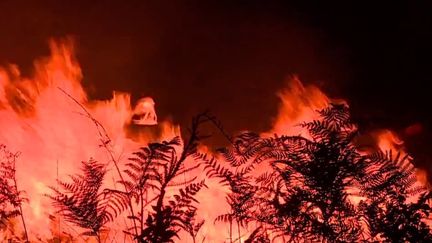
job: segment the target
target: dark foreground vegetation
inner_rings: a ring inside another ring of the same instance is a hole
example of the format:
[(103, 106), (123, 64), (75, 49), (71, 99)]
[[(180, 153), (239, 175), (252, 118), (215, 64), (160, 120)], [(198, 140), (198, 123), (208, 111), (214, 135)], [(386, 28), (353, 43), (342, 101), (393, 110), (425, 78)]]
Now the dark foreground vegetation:
[[(415, 171), (408, 156), (392, 151), (385, 152), (361, 153), (355, 141), (358, 135), (356, 126), (351, 122), (348, 108), (343, 105), (332, 105), (320, 111), (321, 119), (301, 124), (309, 133), (309, 137), (297, 136), (282, 136), (264, 137), (251, 132), (244, 132), (233, 138), (226, 135), (231, 145), (216, 152), (220, 155), (200, 153), (197, 148), (204, 137), (199, 132), (200, 125), (210, 121), (225, 134), (221, 126), (215, 119), (207, 114), (201, 114), (193, 119), (189, 137), (182, 142), (179, 137), (159, 143), (151, 143), (134, 153), (124, 166), (113, 159), (119, 179), (117, 188), (104, 188), (104, 182), (107, 171), (106, 164), (91, 160), (82, 163), (81, 174), (71, 176), (69, 182), (59, 181), (60, 187), (52, 187), (52, 193), (48, 196), (65, 220), (83, 229), (84, 234), (94, 237), (99, 241), (108, 224), (118, 218), (127, 216), (128, 226), (122, 230), (136, 242), (182, 242), (179, 235), (181, 231), (187, 232), (194, 242), (203, 222), (196, 218), (198, 201), (195, 196), (206, 186), (205, 181), (181, 180), (180, 175), (192, 172), (205, 173), (208, 178), (215, 178), (230, 189), (226, 199), (230, 207), (226, 213), (214, 219), (216, 225), (221, 221), (230, 224), (230, 242), (240, 242), (241, 226), (248, 226), (248, 239), (243, 243), (262, 242), (371, 242), (431, 242), (432, 236), (429, 222), (431, 192), (417, 182)], [(18, 190), (15, 178), (14, 157), (5, 157), (1, 160), (0, 195), (0, 223), (4, 226), (11, 218), (22, 216), (22, 223), (26, 223), (20, 206), (25, 202)], [(174, 187), (180, 188), (174, 197), (168, 197), (166, 192)], [(195, 160), (195, 165), (186, 166), (186, 161)], [(259, 166), (267, 169), (257, 170)]]

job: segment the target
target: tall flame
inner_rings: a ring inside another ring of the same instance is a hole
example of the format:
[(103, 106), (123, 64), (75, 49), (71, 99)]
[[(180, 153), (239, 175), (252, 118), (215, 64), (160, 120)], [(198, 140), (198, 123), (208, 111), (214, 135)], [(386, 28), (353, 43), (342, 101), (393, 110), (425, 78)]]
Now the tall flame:
[[(112, 99), (107, 101), (95, 100), (89, 100), (81, 84), (82, 74), (81, 70), (73, 55), (73, 44), (69, 39), (60, 42), (50, 41), (51, 56), (37, 60), (34, 65), (34, 74), (29, 78), (21, 76), (17, 66), (11, 65), (0, 69), (0, 126), (2, 130), (0, 134), (0, 143), (5, 144), (13, 151), (20, 151), (21, 155), (17, 167), (17, 177), (20, 188), (26, 192), (29, 203), (24, 209), (24, 213), (29, 222), (30, 235), (49, 235), (50, 222), (48, 214), (53, 213), (53, 209), (44, 194), (50, 193), (48, 186), (56, 186), (56, 178), (63, 179), (66, 175), (73, 174), (79, 166), (79, 162), (92, 157), (101, 161), (109, 161), (106, 153), (99, 146), (101, 142), (96, 128), (92, 121), (75, 102), (82, 104), (91, 114), (95, 119), (102, 123), (111, 139), (115, 154), (124, 156), (146, 141), (150, 134), (141, 134), (132, 139), (127, 136), (126, 126), (130, 123), (133, 112), (129, 94), (114, 92)], [(161, 137), (171, 137), (179, 134), (179, 130), (168, 123), (164, 123)]]

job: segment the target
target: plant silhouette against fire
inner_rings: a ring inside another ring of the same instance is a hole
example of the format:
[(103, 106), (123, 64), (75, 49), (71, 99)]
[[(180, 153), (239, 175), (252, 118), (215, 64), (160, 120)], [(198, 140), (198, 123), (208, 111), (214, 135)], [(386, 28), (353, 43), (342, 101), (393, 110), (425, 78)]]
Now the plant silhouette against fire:
[[(195, 199), (195, 195), (200, 191), (202, 187), (206, 187), (204, 181), (198, 182), (194, 182), (196, 178), (181, 181), (180, 177), (198, 168), (199, 164), (190, 167), (186, 167), (185, 162), (190, 156), (196, 153), (198, 142), (204, 137), (199, 134), (199, 127), (202, 123), (207, 121), (206, 116), (203, 114), (193, 118), (189, 138), (182, 143), (180, 138), (176, 137), (169, 141), (165, 141), (160, 143), (151, 143), (147, 146), (134, 153), (134, 157), (130, 158), (124, 173), (128, 176), (129, 180), (119, 181), (126, 188), (125, 192), (111, 189), (111, 193), (118, 194), (128, 193), (133, 198), (139, 209), (139, 213), (135, 216), (131, 215), (129, 218), (135, 221), (139, 229), (139, 234), (134, 236), (139, 242), (173, 242), (174, 237), (178, 237), (178, 232), (182, 229), (189, 233), (194, 240), (198, 232), (204, 221), (195, 222), (197, 200)], [(182, 187), (176, 195), (170, 200), (167, 199), (167, 190), (171, 187)], [(129, 229), (126, 233), (134, 232), (134, 229)], [(147, 206), (151, 206), (151, 210), (148, 210)]]
[(22, 204), (28, 200), (22, 195), (24, 192), (19, 190), (18, 187), (16, 177), (16, 160), (20, 153), (13, 153), (8, 150), (4, 144), (0, 144), (0, 231), (8, 229), (6, 229), (10, 220), (15, 217), (20, 216), (24, 230), (24, 234), (23, 237), (17, 237), (13, 240), (22, 240), (22, 238), (27, 242), (29, 242), (28, 234), (22, 208)]
[(51, 187), (53, 194), (48, 196), (53, 200), (53, 205), (57, 208), (59, 213), (69, 222), (86, 230), (82, 235), (92, 236), (96, 237), (97, 241), (101, 243), (101, 234), (107, 230), (105, 225), (114, 220), (125, 208), (124, 204), (128, 201), (124, 195), (107, 193), (107, 189), (103, 189), (102, 187), (106, 173), (105, 165), (90, 159), (91, 160), (82, 162), (82, 174), (74, 176), (70, 175), (71, 183), (59, 181), (58, 182), (62, 189)]
[[(220, 178), (222, 183), (229, 186), (231, 192), (226, 198), (231, 208), (230, 212), (216, 219), (231, 223), (234, 219), (240, 226), (252, 226), (256, 228), (245, 242), (264, 242), (277, 239), (286, 242), (308, 241), (335, 242), (383, 241), (388, 242), (417, 242), (416, 239), (424, 242), (431, 237), (430, 229), (424, 221), (431, 211), (428, 202), (431, 196), (424, 186), (415, 185), (415, 171), (407, 157), (394, 156), (380, 152), (370, 155), (362, 155), (353, 141), (357, 135), (357, 128), (351, 123), (347, 105), (332, 105), (320, 111), (321, 119), (301, 124), (309, 133), (309, 137), (297, 136), (283, 136), (263, 137), (249, 132), (243, 133), (231, 140), (232, 146), (219, 151), (230, 165), (224, 165), (214, 157), (202, 153), (196, 157), (202, 161), (209, 176)], [(270, 169), (260, 174), (255, 168), (266, 162)], [(407, 199), (420, 194), (419, 200), (411, 203)], [(238, 232), (238, 241), (243, 236)]]
[[(199, 135), (199, 126), (208, 120), (206, 114), (201, 114), (192, 119), (192, 125), (190, 129), (190, 138), (183, 143), (178, 136), (171, 140), (158, 143), (151, 143), (134, 153), (134, 157), (130, 158), (123, 173), (119, 168), (119, 161), (116, 160), (110, 147), (111, 140), (102, 124), (97, 121), (79, 102), (63, 90), (59, 90), (75, 102), (84, 111), (83, 115), (89, 118), (95, 125), (102, 143), (102, 147), (108, 152), (120, 177), (119, 184), (123, 185), (124, 190), (110, 189), (106, 188), (101, 190), (103, 179), (106, 172), (103, 165), (93, 161), (83, 163), (83, 175), (71, 176), (73, 183), (58, 182), (66, 192), (62, 192), (53, 187), (54, 195), (49, 195), (57, 208), (66, 215), (66, 220), (76, 225), (89, 230), (86, 234), (95, 236), (100, 242), (100, 233), (106, 223), (113, 220), (120, 212), (129, 209), (130, 214), (128, 218), (132, 220), (134, 226), (123, 231), (127, 234), (132, 235), (137, 242), (173, 242), (173, 238), (178, 236), (178, 232), (182, 229), (191, 235), (194, 241), (204, 221), (196, 222), (195, 217), (197, 208), (193, 204), (198, 202), (194, 197), (202, 187), (206, 186), (204, 181), (194, 182), (196, 178), (180, 181), (178, 177), (198, 168), (199, 164), (189, 167), (185, 167), (185, 160), (195, 153), (200, 140), (206, 136)], [(172, 200), (168, 200), (166, 195), (168, 187), (182, 187)], [(148, 199), (149, 194), (154, 196)], [(139, 211), (135, 212), (136, 205)], [(152, 210), (147, 210), (150, 205)]]
[[(246, 237), (245, 243), (278, 241), (289, 242), (311, 241), (328, 242), (427, 242), (432, 237), (430, 228), (426, 222), (431, 212), (430, 201), (432, 194), (423, 186), (417, 183), (415, 171), (409, 156), (379, 151), (371, 154), (361, 153), (355, 141), (358, 135), (357, 127), (351, 122), (348, 107), (340, 104), (332, 104), (319, 112), (321, 118), (300, 124), (308, 132), (308, 136), (263, 136), (250, 132), (244, 132), (233, 138), (223, 133), (232, 144), (218, 151), (222, 157), (197, 152), (197, 147), (204, 136), (199, 135), (199, 127), (202, 123), (210, 121), (223, 131), (222, 125), (206, 113), (199, 115), (193, 119), (189, 138), (183, 141), (178, 137), (162, 142), (151, 143), (135, 152), (121, 170), (112, 153), (110, 153), (120, 177), (119, 183), (125, 189), (102, 188), (106, 172), (105, 165), (92, 160), (83, 163), (81, 175), (71, 176), (71, 183), (59, 182), (62, 189), (53, 188), (52, 200), (68, 221), (87, 230), (86, 234), (94, 236), (101, 242), (101, 233), (106, 225), (124, 212), (128, 212), (128, 219), (134, 223), (123, 230), (137, 242), (174, 242), (182, 230), (189, 233), (195, 243), (197, 234), (204, 222), (196, 219), (198, 202), (194, 196), (205, 186), (204, 181), (196, 182), (196, 177), (185, 179), (184, 175), (201, 167), (209, 178), (219, 178), (221, 183), (231, 190), (225, 198), (231, 210), (213, 220), (229, 223), (230, 242), (240, 242)], [(20, 212), (3, 210), (2, 215), (17, 216)], [(109, 144), (109, 138), (102, 133), (103, 141), (105, 145)], [(103, 132), (104, 127), (87, 114)], [(180, 187), (178, 193), (172, 194), (172, 188)], [(196, 162), (188, 167), (186, 160)], [(1, 202), (13, 202), (9, 197)]]

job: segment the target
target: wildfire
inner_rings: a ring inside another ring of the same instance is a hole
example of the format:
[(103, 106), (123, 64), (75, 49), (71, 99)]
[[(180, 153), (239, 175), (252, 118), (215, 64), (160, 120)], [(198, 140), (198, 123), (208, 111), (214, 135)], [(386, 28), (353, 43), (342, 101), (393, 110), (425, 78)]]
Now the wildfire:
[[(1, 143), (7, 144), (9, 149), (22, 152), (16, 167), (19, 185), (26, 193), (29, 203), (24, 209), (24, 213), (29, 222), (30, 234), (47, 238), (51, 233), (49, 229), (50, 220), (48, 215), (55, 213), (44, 194), (49, 193), (49, 186), (56, 186), (56, 179), (60, 179), (76, 172), (80, 161), (88, 159), (92, 157), (101, 161), (109, 161), (105, 152), (100, 147), (101, 142), (97, 130), (92, 121), (74, 101), (67, 94), (72, 97), (89, 111), (93, 117), (103, 125), (112, 141), (114, 155), (121, 157), (126, 156), (132, 151), (148, 141), (146, 140), (152, 137), (150, 132), (146, 131), (133, 139), (128, 138), (125, 126), (129, 125), (134, 112), (131, 106), (129, 94), (114, 92), (112, 99), (107, 101), (89, 100), (81, 84), (82, 76), (81, 70), (73, 55), (73, 45), (70, 39), (58, 42), (50, 41), (51, 57), (38, 59), (34, 65), (34, 73), (31, 78), (21, 76), (18, 67), (11, 65), (0, 69), (0, 125), (2, 129), (0, 136)], [(180, 130), (174, 126), (163, 121), (161, 138), (177, 136)]]
[[(24, 214), (27, 220), (30, 235), (44, 239), (52, 238), (52, 221), (49, 216), (56, 214), (45, 194), (50, 192), (49, 186), (56, 186), (56, 179), (62, 179), (77, 172), (80, 161), (91, 158), (109, 163), (111, 160), (101, 145), (101, 137), (93, 119), (102, 124), (110, 139), (112, 152), (119, 161), (127, 159), (130, 153), (150, 141), (168, 139), (180, 134), (180, 129), (169, 121), (158, 122), (154, 100), (149, 97), (140, 99), (135, 107), (131, 106), (130, 94), (114, 92), (111, 100), (90, 100), (81, 84), (82, 72), (74, 56), (73, 44), (70, 40), (50, 41), (51, 56), (36, 61), (34, 65), (34, 74), (30, 77), (22, 77), (17, 66), (11, 65), (0, 68), (0, 144), (4, 144), (14, 151), (20, 151), (21, 155), (17, 163), (17, 174), (19, 187), (26, 192), (29, 203), (24, 205)], [(305, 86), (295, 77), (288, 82), (288, 87), (278, 93), (281, 100), (279, 112), (273, 123), (273, 129), (265, 134), (306, 135), (304, 130), (296, 125), (301, 122), (314, 119), (318, 116), (316, 111), (327, 106), (329, 102), (339, 102), (329, 98), (315, 86)], [(224, 241), (228, 236), (226, 232), (227, 225), (212, 223), (215, 217), (225, 212), (227, 208), (224, 196), (227, 190), (210, 181), (212, 190), (203, 190), (199, 197), (200, 203), (199, 216), (208, 220), (201, 233), (201, 237), (209, 241)], [(377, 136), (378, 146), (383, 150), (392, 149), (396, 151), (403, 151), (402, 142), (393, 132), (387, 131)], [(63, 222), (64, 232), (72, 227)], [(415, 127), (409, 130), (410, 133), (418, 132), (419, 128)], [(117, 177), (112, 173), (109, 180), (114, 182)], [(418, 172), (424, 182), (424, 172)], [(21, 226), (15, 224), (16, 229)]]

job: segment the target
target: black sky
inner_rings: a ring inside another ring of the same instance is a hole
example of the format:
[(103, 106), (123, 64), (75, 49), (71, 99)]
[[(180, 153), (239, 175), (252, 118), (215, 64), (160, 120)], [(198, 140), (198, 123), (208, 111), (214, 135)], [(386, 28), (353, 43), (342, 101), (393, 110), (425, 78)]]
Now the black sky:
[(93, 98), (109, 98), (112, 90), (129, 91), (136, 98), (149, 95), (155, 98), (160, 118), (171, 116), (175, 121), (184, 124), (197, 112), (210, 108), (231, 131), (247, 128), (258, 131), (267, 129), (277, 109), (276, 91), (282, 87), (287, 75), (298, 74), (304, 82), (318, 85), (331, 96), (349, 100), (355, 118), (363, 129), (392, 128), (400, 132), (412, 123), (421, 123), (424, 128), (423, 134), (406, 138), (409, 148), (422, 166), (429, 168), (431, 129), (430, 101), (432, 24), (431, 6), (410, 1), (394, 3), (367, 4), (366, 0), (354, 4), (350, 1), (330, 5), (327, 0), (319, 4), (296, 3), (287, 1), (63, 1), (36, 1), (0, 0), (0, 63), (10, 62), (19, 64), (28, 74), (34, 58), (48, 53), (47, 38), (74, 35), (78, 44), (78, 58), (84, 71), (84, 84)]

